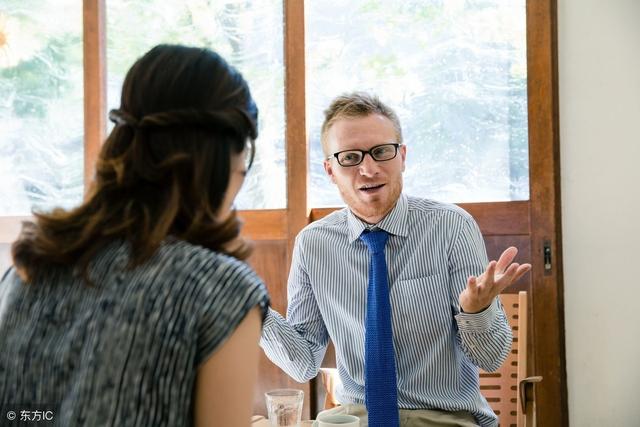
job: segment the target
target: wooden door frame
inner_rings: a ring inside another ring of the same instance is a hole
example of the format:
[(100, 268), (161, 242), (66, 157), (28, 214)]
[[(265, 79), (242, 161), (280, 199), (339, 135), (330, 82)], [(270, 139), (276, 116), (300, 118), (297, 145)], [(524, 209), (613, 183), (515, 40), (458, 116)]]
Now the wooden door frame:
[[(557, 55), (557, 0), (527, 0), (527, 50), (530, 190), (531, 241), (533, 258), (540, 261), (533, 264), (532, 275), (533, 282), (531, 303), (533, 315), (533, 345), (535, 349), (533, 369), (544, 378), (537, 386), (538, 424), (544, 426), (569, 426), (567, 399), (562, 256), (560, 186), (559, 122)], [(546, 270), (543, 261), (545, 244), (551, 252), (551, 268)]]
[(107, 102), (106, 98), (107, 76), (106, 53), (106, 27), (105, 0), (83, 0), (83, 36), (84, 104), (84, 180), (85, 195), (94, 174), (94, 166), (102, 143), (106, 136), (106, 109)]

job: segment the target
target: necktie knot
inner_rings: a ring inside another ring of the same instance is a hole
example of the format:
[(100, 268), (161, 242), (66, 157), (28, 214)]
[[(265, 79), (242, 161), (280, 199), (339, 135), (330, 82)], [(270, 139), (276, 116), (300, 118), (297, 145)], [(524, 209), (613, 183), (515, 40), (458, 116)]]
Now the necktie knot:
[(360, 235), (360, 239), (364, 242), (368, 249), (372, 254), (383, 252), (388, 238), (388, 234), (385, 230), (380, 230), (372, 231), (366, 230)]

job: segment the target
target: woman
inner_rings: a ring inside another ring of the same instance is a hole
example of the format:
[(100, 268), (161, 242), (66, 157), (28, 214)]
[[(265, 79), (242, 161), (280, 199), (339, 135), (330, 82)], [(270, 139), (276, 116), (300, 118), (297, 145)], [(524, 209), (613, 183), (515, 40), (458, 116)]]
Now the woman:
[(96, 177), (85, 203), (76, 208), (35, 214), (35, 223), (27, 222), (12, 249), (14, 267), (3, 276), (0, 289), (0, 406), (17, 405), (25, 410), (44, 403), (53, 409), (56, 426), (172, 426), (183, 425), (248, 426), (259, 357), (258, 343), (262, 321), (269, 299), (260, 279), (242, 261), (251, 250), (239, 237), (239, 222), (231, 208), (253, 157), (258, 111), (242, 76), (216, 53), (205, 49), (163, 45), (153, 48), (131, 67), (123, 85), (121, 107), (109, 113), (116, 125), (103, 146), (97, 163)]

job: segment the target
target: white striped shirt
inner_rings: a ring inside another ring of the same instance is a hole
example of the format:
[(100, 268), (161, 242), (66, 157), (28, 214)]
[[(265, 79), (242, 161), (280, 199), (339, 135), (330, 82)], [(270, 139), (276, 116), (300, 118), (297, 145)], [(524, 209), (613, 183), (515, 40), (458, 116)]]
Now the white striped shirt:
[[(501, 305), (497, 298), (488, 309), (476, 314), (460, 313), (459, 298), (469, 276), (482, 274), (488, 262), (482, 236), (472, 216), (457, 206), (402, 195), (394, 208), (377, 226), (390, 234), (385, 253), (388, 268), (398, 386), (398, 406), (403, 409), (434, 409), (471, 412), (482, 426), (497, 426), (497, 418), (479, 391), (478, 366), (491, 372), (501, 365), (511, 348), (511, 331)], [(363, 404), (365, 399), (364, 353), (366, 300), (370, 254), (359, 236), (367, 226), (345, 208), (307, 226), (297, 235), (288, 284), (288, 306), (286, 319), (273, 310), (268, 313), (260, 343), (269, 358), (297, 381), (303, 382), (316, 377), (330, 338), (335, 345), (337, 366), (342, 382), (337, 394), (340, 402)]]

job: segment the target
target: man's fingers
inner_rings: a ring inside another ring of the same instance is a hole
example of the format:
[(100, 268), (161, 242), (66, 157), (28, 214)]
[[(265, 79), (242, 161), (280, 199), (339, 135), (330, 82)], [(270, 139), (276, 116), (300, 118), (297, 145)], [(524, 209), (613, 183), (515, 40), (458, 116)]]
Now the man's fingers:
[[(498, 295), (506, 288), (519, 279), (532, 268), (530, 264), (525, 264), (511, 263), (517, 252), (516, 247), (511, 247), (506, 250), (502, 254), (499, 261), (491, 261), (488, 265), (484, 273), (478, 277), (473, 276), (469, 276), (467, 280), (467, 288), (460, 294), (460, 303), (465, 311), (470, 307), (486, 307)], [(502, 265), (506, 260), (508, 264)]]
[(482, 275), (475, 279), (475, 289), (478, 293), (482, 293), (486, 290), (489, 290), (493, 288), (495, 281), (496, 261), (491, 261), (488, 265), (485, 271)]
[(511, 246), (504, 251), (501, 255), (497, 263), (497, 267), (496, 269), (499, 274), (502, 274), (508, 267), (511, 263), (515, 257), (517, 255), (518, 251), (516, 247)]
[(518, 270), (520, 266), (518, 263), (512, 263), (507, 269), (503, 277), (507, 277), (510, 280), (512, 280)]
[(486, 286), (492, 286), (495, 280), (495, 275), (497, 268), (497, 262), (495, 261), (491, 261), (488, 266), (485, 272), (483, 284)]
[(475, 294), (476, 292), (477, 294), (478, 287), (477, 280), (475, 276), (469, 276), (467, 283), (467, 286), (469, 290)]
[(523, 264), (518, 267), (518, 268), (512, 280), (514, 282), (518, 280), (531, 269), (531, 265), (529, 264)]
[(496, 285), (498, 289), (498, 293), (500, 293), (506, 288), (514, 282), (517, 272), (520, 267), (518, 263), (512, 263), (506, 270), (499, 280), (496, 281)]
[(514, 263), (510, 265), (505, 273), (496, 283), (500, 293), (506, 288), (511, 285), (517, 281), (527, 272), (531, 269), (531, 265), (527, 264), (519, 265), (518, 263)]

